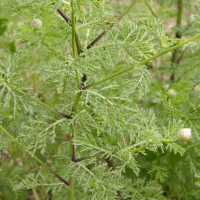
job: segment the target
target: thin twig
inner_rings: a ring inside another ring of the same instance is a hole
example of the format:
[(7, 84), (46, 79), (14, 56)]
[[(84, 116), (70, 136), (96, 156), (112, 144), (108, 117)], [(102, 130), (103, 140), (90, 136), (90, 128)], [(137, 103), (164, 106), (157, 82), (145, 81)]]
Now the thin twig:
[(110, 155), (109, 157), (105, 158), (106, 162), (107, 162), (108, 166), (111, 170), (112, 171), (116, 170), (115, 169), (115, 166), (114, 165), (110, 159)]
[(31, 155), (31, 157), (39, 163), (54, 175), (66, 185), (69, 186), (69, 183), (66, 181), (52, 170), (41, 160), (36, 156), (34, 154), (32, 157), (32, 153), (29, 151), (25, 150), (23, 145), (20, 143), (10, 134), (0, 125), (0, 129), (15, 143), (23, 150), (30, 155)]
[(183, 57), (188, 48), (188, 46), (181, 54), (176, 63), (179, 64)]
[[(109, 168), (110, 169), (112, 170), (110, 171), (114, 171), (115, 169), (115, 167), (113, 163), (110, 159), (110, 156), (106, 158), (105, 159)], [(117, 193), (120, 200), (121, 198), (121, 194), (120, 190), (117, 190)]]
[(4, 83), (10, 88), (16, 92), (24, 96), (27, 96), (27, 98), (32, 100), (46, 108), (51, 111), (59, 115), (60, 116), (64, 117), (65, 118), (70, 119), (72, 118), (71, 115), (72, 114), (68, 115), (64, 114), (58, 111), (57, 111), (48, 105), (44, 103), (38, 99), (34, 97), (30, 97), (29, 94), (23, 91), (16, 88), (10, 84), (7, 84), (5, 80), (4, 79), (0, 77), (0, 82), (3, 82)]
[(149, 3), (146, 2), (146, 4), (149, 9), (154, 17), (158, 19), (158, 17), (154, 11), (153, 10)]
[(71, 20), (66, 16), (60, 8), (57, 9), (57, 10), (59, 13), (65, 20), (71, 27), (72, 25), (71, 24)]
[[(109, 30), (114, 26), (112, 23), (108, 29), (104, 31), (96, 38), (87, 46), (87, 49), (89, 49), (93, 46), (95, 45), (93, 44), (96, 44)], [(128, 12), (137, 1), (138, 0), (133, 1), (132, 3), (126, 10), (118, 19), (119, 20), (121, 20)]]

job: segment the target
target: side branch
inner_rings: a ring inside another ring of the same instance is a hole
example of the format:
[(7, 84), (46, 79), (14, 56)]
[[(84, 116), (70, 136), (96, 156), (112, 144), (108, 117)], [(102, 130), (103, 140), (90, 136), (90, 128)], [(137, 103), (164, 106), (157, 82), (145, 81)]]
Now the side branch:
[[(18, 93), (24, 96), (28, 96), (28, 97), (30, 99), (36, 102), (49, 110), (60, 116), (68, 119), (72, 119), (71, 115), (67, 115), (62, 113), (55, 110), (51, 107), (48, 105), (44, 103), (38, 99), (34, 97), (31, 97), (29, 96), (28, 95), (26, 92), (24, 92), (21, 90), (14, 88), (12, 85), (8, 84), (10, 85), (6, 85), (8, 86), (13, 90)], [(0, 82), (2, 82), (6, 84), (6, 83), (4, 79), (0, 77)]]
[[(74, 159), (73, 162), (78, 162), (89, 159), (93, 158), (102, 157), (106, 154), (102, 152), (103, 153), (99, 153), (97, 154), (92, 156), (88, 156), (77, 159)], [(129, 150), (129, 152), (134, 153), (136, 153), (146, 148), (151, 144), (153, 143), (151, 142), (150, 142), (147, 144), (132, 150)], [(179, 140), (171, 140), (163, 139), (159, 142), (161, 142), (165, 144), (170, 143), (174, 143), (178, 141)], [(111, 153), (114, 154), (115, 154), (119, 152), (120, 151), (122, 151), (120, 150), (115, 152)]]
[[(174, 46), (163, 51), (162, 52), (155, 55), (150, 58), (143, 61), (139, 63), (138, 64), (138, 65), (142, 65), (148, 63), (148, 62), (153, 60), (161, 56), (178, 48), (190, 42), (191, 42), (200, 37), (200, 34), (197, 35), (185, 41), (180, 43), (180, 44)], [(131, 66), (127, 68), (126, 68), (111, 75), (98, 81), (91, 84), (81, 89), (84, 90), (95, 86), (112, 78), (119, 75), (131, 70), (136, 66)]]
[[(44, 162), (34, 155), (32, 156), (31, 152), (29, 151), (25, 151), (30, 155), (31, 155), (34, 160), (35, 160), (39, 163), (49, 171), (60, 180), (66, 185), (69, 186), (69, 183), (66, 181), (52, 170), (47, 166)], [(15, 143), (24, 150), (24, 148), (22, 144), (21, 144), (11, 135), (0, 125), (0, 129), (11, 139), (12, 139), (14, 143)]]
[[(94, 43), (95, 45), (107, 32), (107, 31), (111, 29), (114, 25), (111, 25), (108, 29), (102, 32), (98, 37), (93, 40), (94, 41), (90, 43), (87, 47), (87, 49), (90, 49), (93, 45), (94, 47)], [(118, 19), (119, 20), (121, 20), (129, 11), (132, 7), (137, 1), (138, 0), (136, 0), (131, 3), (131, 4), (126, 10)]]

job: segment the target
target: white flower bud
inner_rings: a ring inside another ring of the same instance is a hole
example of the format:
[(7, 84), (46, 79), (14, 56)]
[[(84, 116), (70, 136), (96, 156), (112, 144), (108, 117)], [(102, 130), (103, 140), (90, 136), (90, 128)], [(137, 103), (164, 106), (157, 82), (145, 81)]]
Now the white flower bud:
[(177, 135), (179, 141), (183, 142), (187, 142), (191, 137), (191, 129), (189, 128), (184, 128), (180, 130), (179, 131)]
[(33, 20), (32, 21), (32, 25), (35, 31), (36, 30), (40, 30), (42, 27), (42, 21), (39, 19), (35, 19)]
[(196, 85), (194, 89), (199, 92), (200, 90), (200, 85)]
[(177, 94), (176, 90), (172, 89), (168, 90), (167, 94), (169, 98), (173, 99), (174, 98), (175, 98)]
[(195, 15), (191, 15), (191, 20), (193, 21), (197, 20), (196, 19)]

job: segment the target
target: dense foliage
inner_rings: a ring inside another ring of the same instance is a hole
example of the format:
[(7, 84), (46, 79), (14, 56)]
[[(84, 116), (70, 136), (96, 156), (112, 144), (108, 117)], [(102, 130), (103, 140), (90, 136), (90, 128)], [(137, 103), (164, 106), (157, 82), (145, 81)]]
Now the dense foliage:
[[(200, 199), (200, 77), (199, 57), (200, 53), (200, 1), (182, 0), (165, 1), (161, 0), (110, 0), (65, 0), (54, 1), (48, 0), (1, 0), (0, 15), (0, 148), (1, 152), (0, 163), (0, 199), (5, 200), (25, 199), (33, 197), (37, 200), (50, 199), (54, 200), (73, 199), (97, 199), (110, 199), (133, 200), (152, 199), (160, 200), (169, 199)], [(193, 135), (190, 139), (190, 128)]]

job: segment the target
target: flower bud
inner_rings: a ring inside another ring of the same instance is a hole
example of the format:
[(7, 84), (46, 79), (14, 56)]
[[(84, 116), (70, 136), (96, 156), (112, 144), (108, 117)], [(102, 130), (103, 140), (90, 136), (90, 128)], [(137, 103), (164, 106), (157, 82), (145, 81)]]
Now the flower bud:
[(200, 90), (200, 85), (196, 85), (194, 89), (199, 92)]
[(32, 21), (32, 25), (35, 31), (36, 30), (40, 30), (42, 27), (42, 21), (39, 19), (35, 19), (33, 20)]
[(172, 89), (168, 90), (167, 94), (169, 98), (173, 99), (174, 98), (175, 98), (177, 94), (176, 90)]
[(179, 141), (183, 142), (187, 142), (191, 137), (191, 129), (187, 128), (184, 128), (180, 130), (179, 131), (177, 135)]

